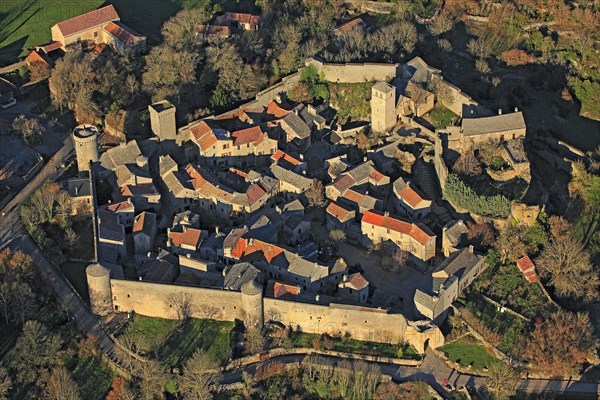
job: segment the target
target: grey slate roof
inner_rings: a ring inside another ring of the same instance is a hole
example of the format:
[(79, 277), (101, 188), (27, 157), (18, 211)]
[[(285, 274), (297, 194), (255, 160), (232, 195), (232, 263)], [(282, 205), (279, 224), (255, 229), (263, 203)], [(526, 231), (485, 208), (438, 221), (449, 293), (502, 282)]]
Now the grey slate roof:
[(110, 149), (103, 153), (100, 158), (100, 162), (103, 167), (110, 170), (114, 170), (121, 165), (136, 163), (137, 157), (141, 155), (141, 151), (136, 141), (132, 140), (126, 144), (122, 143), (120, 145)]
[(246, 262), (242, 262), (226, 267), (223, 272), (224, 274), (224, 281), (223, 288), (229, 290), (240, 291), (241, 289), (246, 283), (254, 281), (263, 282), (263, 276), (262, 272), (251, 264)]
[(177, 170), (178, 168), (177, 164), (170, 155), (163, 155), (165, 156), (160, 156), (159, 161), (159, 172), (161, 176), (162, 176), (168, 173), (168, 172)]
[(488, 117), (478, 118), (463, 118), (462, 123), (462, 131), (465, 136), (470, 136), (493, 133), (511, 130), (525, 129), (526, 127), (522, 112), (516, 112), (514, 113), (497, 115)]
[(293, 111), (287, 115), (282, 120), (292, 131), (298, 138), (303, 139), (310, 137), (311, 131), (307, 124), (297, 115)]
[(475, 254), (468, 248), (463, 249), (454, 253), (434, 270), (433, 273), (443, 271), (447, 274), (448, 278), (433, 278), (432, 288), (433, 292), (439, 290), (439, 287), (454, 276), (459, 279), (474, 267), (481, 261), (483, 260), (483, 257)]
[(71, 197), (91, 196), (91, 187), (89, 179), (87, 178), (72, 178), (68, 180), (68, 192)]
[(292, 171), (286, 169), (277, 164), (271, 164), (271, 170), (273, 174), (278, 180), (283, 181), (303, 191), (308, 189), (312, 184), (312, 180), (304, 176)]
[(445, 234), (451, 244), (455, 247), (459, 245), (463, 240), (468, 231), (468, 229), (462, 220), (454, 220), (449, 222), (445, 225), (446, 231), (445, 229)]

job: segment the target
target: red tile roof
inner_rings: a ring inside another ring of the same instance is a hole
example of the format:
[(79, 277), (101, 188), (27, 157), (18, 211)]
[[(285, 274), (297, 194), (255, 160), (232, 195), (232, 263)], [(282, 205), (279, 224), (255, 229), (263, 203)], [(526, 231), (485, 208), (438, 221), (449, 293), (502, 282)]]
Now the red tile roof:
[(173, 246), (179, 246), (185, 245), (193, 247), (197, 249), (200, 245), (202, 237), (202, 230), (192, 228), (188, 228), (183, 232), (175, 232), (171, 231), (169, 234), (169, 238)]
[(336, 28), (334, 29), (338, 33), (345, 33), (356, 28), (359, 28), (364, 30), (367, 28), (367, 24), (360, 18), (356, 18), (352, 20), (343, 24)]
[(141, 39), (143, 39), (141, 35), (122, 24), (118, 22), (111, 22), (102, 28), (107, 32), (124, 45), (132, 44)]
[(374, 211), (366, 211), (363, 216), (362, 222), (399, 232), (410, 236), (422, 245), (425, 245), (428, 241), (434, 237), (433, 233), (425, 231), (425, 228), (409, 222), (402, 221)]
[(344, 222), (353, 217), (355, 213), (354, 210), (349, 210), (334, 202), (332, 202), (327, 206), (326, 211), (341, 222)]
[(301, 164), (301, 161), (284, 152), (281, 150), (277, 150), (277, 152), (276, 152), (271, 156), (272, 160), (277, 161), (277, 162), (283, 159), (285, 161), (295, 166)]
[(267, 190), (266, 192), (259, 184), (254, 184), (250, 186), (246, 192), (246, 195), (248, 199), (248, 203), (251, 205), (253, 204), (265, 195), (267, 194)]
[(38, 51), (34, 50), (26, 57), (25, 61), (26, 61), (28, 65), (31, 65), (37, 63), (41, 63), (50, 66), (53, 64), (53, 61), (50, 59), (44, 54), (40, 54)]
[(215, 23), (217, 25), (229, 24), (231, 22), (236, 22), (250, 24), (259, 24), (260, 20), (260, 16), (258, 16), (246, 13), (242, 13), (226, 12), (225, 14), (216, 18)]
[(143, 230), (145, 218), (147, 214), (145, 213), (147, 212), (142, 212), (142, 213), (135, 217), (134, 219), (133, 232), (140, 232)]
[(206, 122), (202, 121), (200, 123), (192, 127), (190, 130), (193, 135), (196, 139), (197, 144), (199, 145), (201, 149), (205, 151), (215, 144), (217, 142), (217, 138), (212, 131), (212, 129)]
[(113, 203), (106, 206), (107, 210), (111, 211), (112, 212), (120, 212), (131, 211), (135, 210), (133, 204), (126, 200), (117, 203)]
[(233, 145), (242, 145), (248, 143), (257, 142), (263, 136), (263, 132), (259, 126), (255, 126), (253, 127), (233, 132), (231, 135), (234, 139)]
[(372, 167), (369, 175), (370, 179), (376, 181), (374, 182), (379, 182), (386, 177), (385, 176), (385, 175), (373, 168)]
[(335, 180), (332, 185), (340, 192), (343, 192), (355, 184), (355, 180), (349, 175), (342, 175)]
[(517, 265), (519, 269), (524, 275), (527, 280), (532, 283), (537, 282), (537, 277), (535, 271), (535, 266), (530, 258), (527, 255), (517, 260)]
[(421, 201), (425, 200), (413, 189), (408, 185), (403, 189), (398, 194), (402, 199), (403, 200), (412, 207), (414, 208), (418, 206)]
[(43, 45), (36, 46), (36, 49), (41, 50), (47, 53), (49, 53), (62, 47), (62, 43), (61, 43), (57, 41), (52, 41)]
[(368, 286), (369, 282), (363, 277), (361, 273), (354, 273), (356, 274), (349, 275), (347, 279), (347, 280), (344, 281), (345, 284), (355, 290), (361, 290)]
[(101, 25), (106, 24), (112, 21), (119, 20), (119, 16), (112, 4), (87, 13), (64, 21), (58, 23), (57, 25), (63, 36), (68, 36)]
[(274, 116), (277, 118), (282, 118), (291, 112), (291, 111), (282, 108), (277, 102), (274, 100), (267, 104), (266, 113)]
[(153, 183), (142, 183), (135, 185), (125, 185), (121, 187), (121, 194), (125, 197), (138, 196), (151, 195), (155, 195), (160, 194), (156, 188)]
[(195, 28), (196, 34), (200, 35), (204, 35), (211, 36), (209, 35), (222, 36), (230, 36), (230, 29), (228, 26), (208, 25), (199, 24)]
[(194, 166), (190, 165), (186, 166), (186, 171), (191, 178), (190, 182), (195, 190), (202, 188), (202, 187), (206, 181), (204, 177), (201, 174)]
[(232, 252), (232, 256), (236, 259), (240, 259), (244, 256), (259, 252), (262, 253), (265, 259), (269, 263), (271, 263), (273, 259), (284, 253), (284, 249), (276, 245), (264, 242), (260, 240), (256, 239), (250, 239), (247, 243), (245, 238), (240, 238), (236, 244)]
[(364, 199), (365, 195), (358, 192), (352, 189), (347, 189), (344, 193), (342, 197), (359, 205), (362, 201)]
[(275, 282), (273, 287), (274, 295), (275, 298), (279, 298), (284, 296), (286, 295), (290, 295), (297, 296), (300, 292), (300, 287), (296, 285), (292, 285), (279, 282)]

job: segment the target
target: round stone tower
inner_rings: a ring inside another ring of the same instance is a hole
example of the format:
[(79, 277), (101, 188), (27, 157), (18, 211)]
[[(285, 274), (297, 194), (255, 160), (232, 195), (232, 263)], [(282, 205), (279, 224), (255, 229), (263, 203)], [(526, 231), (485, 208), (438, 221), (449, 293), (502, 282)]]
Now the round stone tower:
[(99, 316), (104, 316), (112, 311), (112, 301), (110, 283), (110, 272), (108, 268), (106, 268), (99, 264), (91, 264), (86, 268), (86, 272), (91, 309), (93, 313)]
[(244, 315), (244, 323), (246, 327), (255, 326), (261, 328), (263, 327), (264, 320), (263, 301), (263, 288), (261, 284), (255, 280), (253, 280), (243, 285), (241, 289), (241, 302)]
[(98, 131), (96, 127), (92, 125), (84, 124), (76, 127), (73, 131), (73, 138), (79, 171), (90, 171), (90, 162), (96, 162), (99, 160), (98, 149)]

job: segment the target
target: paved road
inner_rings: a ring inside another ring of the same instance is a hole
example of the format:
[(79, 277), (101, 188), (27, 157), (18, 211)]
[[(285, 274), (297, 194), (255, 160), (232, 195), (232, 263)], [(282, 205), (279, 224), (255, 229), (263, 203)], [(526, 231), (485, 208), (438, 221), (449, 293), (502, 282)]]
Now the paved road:
[(40, 273), (43, 280), (52, 287), (62, 304), (68, 309), (70, 314), (75, 320), (79, 328), (86, 334), (92, 334), (97, 337), (101, 350), (118, 365), (125, 369), (133, 359), (118, 346), (110, 336), (106, 333), (97, 320), (92, 314), (85, 303), (58, 269), (44, 254), (33, 240), (27, 233), (20, 221), (20, 206), (31, 194), (47, 180), (55, 180), (60, 172), (56, 170), (64, 159), (73, 149), (72, 141), (69, 136), (65, 141), (63, 146), (46, 164), (40, 171), (1, 211), (5, 214), (0, 216), (0, 249), (9, 248), (14, 251), (19, 250), (31, 256)]
[[(450, 397), (443, 389), (444, 380), (448, 378), (448, 383), (457, 387), (463, 386), (468, 388), (479, 390), (486, 382), (485, 377), (456, 373), (437, 357), (433, 351), (427, 350), (423, 363), (419, 367), (401, 366), (385, 363), (376, 363), (380, 367), (383, 374), (390, 376), (395, 382), (416, 381), (424, 381), (433, 387), (438, 393), (442, 393), (446, 397)], [(599, 384), (564, 381), (528, 379), (530, 380), (520, 380), (517, 384), (517, 389), (529, 392), (552, 392), (576, 394), (583, 393), (600, 394)], [(261, 363), (257, 363), (231, 370), (223, 374), (221, 384), (227, 384), (242, 381), (242, 372), (253, 374)], [(287, 355), (273, 358), (269, 361), (275, 361), (287, 364), (301, 363), (306, 355)], [(334, 363), (341, 359), (332, 356), (320, 356)]]

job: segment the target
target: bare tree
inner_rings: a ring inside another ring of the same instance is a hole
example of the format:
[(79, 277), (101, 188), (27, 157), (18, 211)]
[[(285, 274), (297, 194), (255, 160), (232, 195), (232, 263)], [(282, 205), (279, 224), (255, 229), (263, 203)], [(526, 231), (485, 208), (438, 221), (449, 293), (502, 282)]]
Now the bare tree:
[(487, 61), (483, 58), (478, 58), (475, 63), (475, 67), (477, 71), (481, 73), (482, 75), (486, 75), (490, 73), (491, 69)]
[(503, 264), (508, 261), (513, 262), (528, 253), (529, 247), (527, 240), (527, 232), (528, 230), (526, 226), (522, 224), (507, 224), (502, 230), (495, 243), (495, 247), (500, 256), (500, 260)]
[(33, 292), (28, 284), (19, 280), (13, 283), (11, 292), (13, 301), (12, 305), (15, 316), (20, 322), (23, 325), (27, 319), (36, 309), (35, 301), (35, 297)]
[(394, 251), (393, 256), (393, 260), (396, 266), (395, 265), (395, 270), (398, 270), (405, 266), (406, 266), (409, 261), (410, 257), (409, 255), (410, 253), (405, 250), (399, 248)]
[(597, 341), (593, 334), (593, 330), (587, 314), (559, 311), (551, 315), (548, 320), (537, 324), (527, 343), (523, 348), (526, 359), (533, 363), (536, 369), (551, 373), (553, 375), (560, 375), (565, 376), (578, 371), (595, 347)]
[(8, 398), (8, 393), (12, 387), (12, 380), (9, 374), (7, 369), (5, 368), (0, 364), (0, 400), (7, 400)]
[(314, 178), (312, 185), (305, 193), (307, 199), (310, 206), (314, 207), (318, 207), (323, 205), (325, 200), (325, 190), (322, 182)]
[(418, 38), (416, 28), (414, 24), (408, 21), (402, 21), (397, 24), (396, 31), (396, 37), (399, 42), (405, 50), (409, 53), (413, 51)]
[(197, 349), (186, 363), (184, 369), (184, 373), (180, 380), (180, 389), (186, 400), (187, 399), (208, 400), (213, 398), (210, 390), (212, 385), (218, 381), (218, 375), (215, 371), (218, 365), (213, 361), (200, 349)]
[(250, 354), (254, 354), (262, 352), (264, 348), (264, 343), (265, 339), (262, 332), (261, 328), (251, 325), (246, 328), (245, 341), (245, 347), (246, 351)]
[(495, 237), (494, 230), (486, 223), (477, 223), (471, 225), (468, 230), (467, 235), (467, 239), (474, 245), (481, 248), (490, 246), (495, 242)]
[(14, 120), (12, 125), (13, 129), (19, 133), (26, 143), (30, 144), (34, 144), (41, 136), (44, 133), (45, 129), (41, 124), (37, 118), (26, 118), (25, 115), (20, 115)]
[(442, 13), (434, 18), (432, 22), (428, 26), (429, 31), (435, 36), (438, 36), (442, 34), (451, 30), (454, 24), (454, 20), (450, 14), (446, 13)]
[(346, 234), (343, 230), (337, 229), (335, 229), (329, 232), (329, 238), (333, 241), (338, 244), (345, 241), (346, 239)]
[(428, 82), (428, 89), (436, 95), (437, 101), (443, 104), (450, 104), (454, 102), (455, 98), (453, 91), (450, 88), (443, 80), (433, 79)]
[(13, 301), (12, 288), (12, 284), (7, 281), (8, 280), (3, 280), (0, 284), (0, 310), (3, 316), (4, 316), (5, 324), (8, 325), (10, 320), (11, 310)]
[(56, 194), (56, 208), (58, 213), (60, 213), (64, 220), (70, 217), (72, 210), (72, 206), (73, 202), (71, 196), (65, 191), (58, 191)]
[(408, 90), (410, 98), (414, 104), (414, 111), (416, 116), (421, 116), (420, 107), (426, 103), (431, 93), (427, 91), (424, 87), (419, 84), (414, 83), (416, 84), (412, 84)]
[(139, 389), (141, 398), (151, 400), (161, 398), (164, 392), (164, 372), (158, 361), (152, 360), (147, 360), (144, 362), (137, 363), (136, 369), (134, 373), (138, 380)]
[(69, 249), (70, 253), (73, 254), (73, 252), (77, 245), (79, 241), (79, 236), (71, 227), (67, 227), (65, 230), (65, 240)]
[(477, 176), (482, 174), (483, 170), (480, 162), (476, 156), (472, 148), (469, 148), (462, 154), (459, 157), (455, 162), (452, 167), (453, 172), (463, 175), (472, 176)]
[(591, 301), (598, 298), (600, 280), (598, 274), (593, 268), (589, 253), (571, 231), (560, 236), (553, 237), (543, 250), (541, 255), (537, 262), (540, 275), (549, 279), (548, 284), (554, 287), (558, 295), (562, 297), (571, 297)]
[(77, 400), (81, 399), (78, 387), (76, 383), (71, 377), (65, 367), (57, 367), (51, 373), (44, 390), (44, 398), (48, 400)]
[(489, 367), (488, 376), (486, 379), (486, 389), (495, 396), (495, 398), (499, 400), (503, 399), (507, 399), (514, 394), (517, 381), (517, 373), (508, 365), (502, 362), (493, 364)]
[(444, 38), (442, 38), (437, 40), (437, 44), (439, 48), (443, 51), (447, 53), (449, 53), (451, 52), (453, 48), (451, 42), (448, 40)]

